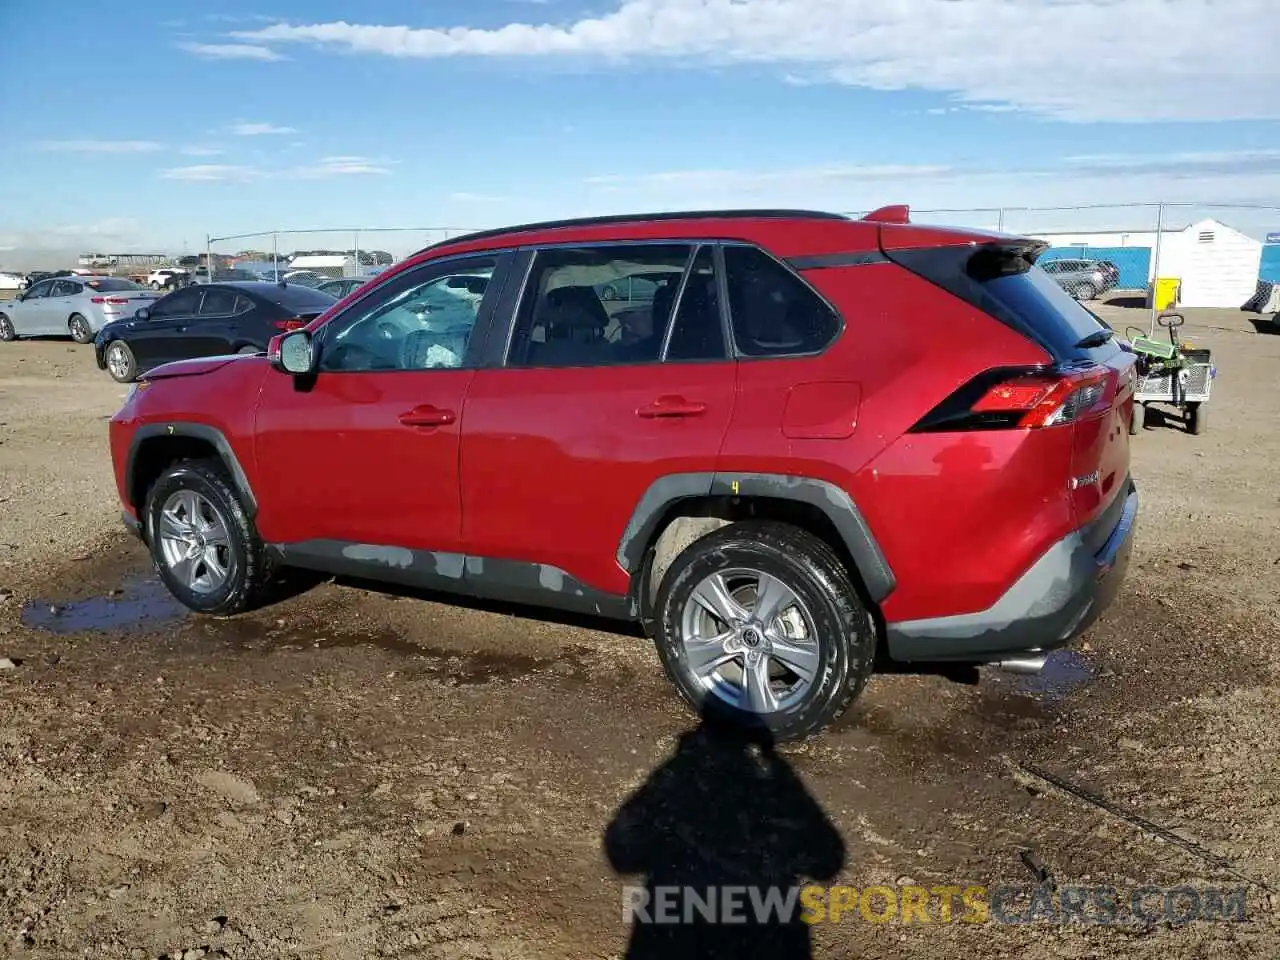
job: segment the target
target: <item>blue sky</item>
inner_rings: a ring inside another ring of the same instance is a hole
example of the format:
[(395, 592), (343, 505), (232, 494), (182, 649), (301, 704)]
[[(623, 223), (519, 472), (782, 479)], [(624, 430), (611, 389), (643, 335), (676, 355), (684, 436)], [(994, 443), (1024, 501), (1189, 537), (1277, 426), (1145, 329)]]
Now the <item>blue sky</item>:
[[(1208, 214), (1280, 231), (1280, 102), (1274, 74), (1275, 14), (1268, 0), (525, 0), (362, 0), (228, 0), (196, 5), (113, 5), (109, 16), (84, 0), (13, 0), (0, 14), (6, 46), (0, 96), (5, 159), (0, 185), (0, 264), (28, 248), (199, 249), (205, 235), (316, 227), (489, 226), (529, 219), (682, 207), (786, 205), (855, 211), (900, 201), (919, 209), (1090, 204), (1159, 200), (1278, 204), (1273, 214)], [(1146, 225), (1153, 213), (1145, 210), (1059, 216), (1012, 229)]]

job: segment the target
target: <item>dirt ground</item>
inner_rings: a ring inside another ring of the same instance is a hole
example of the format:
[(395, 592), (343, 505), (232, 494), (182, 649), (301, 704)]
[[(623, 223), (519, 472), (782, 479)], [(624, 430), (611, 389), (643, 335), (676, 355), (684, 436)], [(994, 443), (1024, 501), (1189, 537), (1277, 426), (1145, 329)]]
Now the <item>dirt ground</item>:
[[(643, 639), (491, 609), (463, 609), (326, 582), (241, 619), (184, 617), (154, 581), (144, 549), (121, 533), (104, 428), (125, 392), (94, 366), (90, 348), (52, 341), (0, 344), (0, 845), (0, 953), (23, 957), (579, 958), (623, 956), (631, 932), (622, 915), (623, 886), (649, 876), (777, 883), (806, 874), (839, 884), (1022, 885), (1110, 885), (1126, 900), (1140, 886), (1247, 889), (1244, 922), (875, 923), (855, 912), (754, 952), (772, 957), (1274, 958), (1280, 950), (1280, 590), (1280, 431), (1276, 431), (1280, 337), (1257, 331), (1248, 313), (1200, 310), (1184, 331), (1212, 347), (1218, 370), (1208, 434), (1191, 437), (1176, 423), (1153, 424), (1132, 440), (1142, 503), (1134, 561), (1119, 603), (1045, 678), (883, 673), (837, 727), (808, 744), (780, 749), (772, 779), (753, 775), (761, 763), (698, 735)], [(1086, 787), (1209, 851), (1191, 852), (1025, 772), (1024, 762)], [(710, 956), (729, 936), (723, 927), (704, 943), (634, 944), (631, 956)], [(1146, 314), (1102, 307), (1120, 329)]]

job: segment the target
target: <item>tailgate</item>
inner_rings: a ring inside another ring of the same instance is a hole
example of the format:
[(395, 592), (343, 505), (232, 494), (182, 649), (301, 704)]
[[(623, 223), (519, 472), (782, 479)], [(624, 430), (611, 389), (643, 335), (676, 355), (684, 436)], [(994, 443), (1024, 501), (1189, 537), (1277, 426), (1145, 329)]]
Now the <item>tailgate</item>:
[[(1129, 425), (1136, 412), (1134, 400), (1134, 356), (1127, 352), (1117, 351), (1102, 364), (1115, 373), (1108, 385), (1109, 403), (1104, 412), (1081, 420), (1072, 425), (1073, 445), (1071, 475), (1068, 485), (1077, 521), (1082, 527), (1093, 524), (1114, 508), (1117, 521), (1123, 504), (1122, 492), (1127, 489), (1130, 466), (1130, 444)], [(1098, 529), (1090, 532), (1101, 537), (1100, 543), (1104, 541), (1115, 524), (1097, 523)]]

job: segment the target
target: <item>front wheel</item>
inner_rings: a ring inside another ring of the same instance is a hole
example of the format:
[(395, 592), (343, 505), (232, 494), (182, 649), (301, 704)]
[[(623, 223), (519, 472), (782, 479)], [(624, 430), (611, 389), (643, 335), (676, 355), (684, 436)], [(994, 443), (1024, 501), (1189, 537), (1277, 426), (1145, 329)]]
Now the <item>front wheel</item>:
[(1088, 283), (1084, 283), (1076, 288), (1076, 299), (1080, 301), (1091, 301), (1097, 296), (1097, 292), (1094, 286)]
[(137, 366), (135, 356), (126, 342), (117, 340), (112, 342), (107, 349), (105, 357), (106, 370), (117, 382), (126, 383), (133, 382), (137, 374)]
[(86, 318), (79, 314), (73, 314), (68, 321), (68, 331), (73, 340), (79, 344), (86, 344), (92, 342), (94, 334)]
[(765, 729), (777, 741), (798, 740), (815, 733), (842, 714), (865, 686), (874, 664), (875, 638), (871, 620), (839, 558), (824, 541), (798, 527), (778, 522), (745, 521), (728, 525), (695, 541), (674, 560), (657, 593), (655, 642), (666, 673), (686, 702), (707, 719), (741, 729)]
[(228, 615), (245, 611), (261, 601), (272, 574), (265, 547), (221, 464), (216, 461), (194, 460), (176, 462), (163, 473), (148, 493), (146, 510), (147, 540), (156, 566), (168, 590), (186, 607), (201, 614)]
[(0, 342), (10, 342), (16, 340), (16, 332), (11, 320), (7, 315), (0, 313)]

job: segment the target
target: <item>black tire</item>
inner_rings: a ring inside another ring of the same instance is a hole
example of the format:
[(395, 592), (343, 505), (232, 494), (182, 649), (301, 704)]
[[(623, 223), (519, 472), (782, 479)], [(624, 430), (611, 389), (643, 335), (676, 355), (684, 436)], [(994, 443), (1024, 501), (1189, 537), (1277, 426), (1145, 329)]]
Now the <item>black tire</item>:
[[(132, 383), (137, 377), (138, 370), (135, 356), (127, 343), (121, 340), (116, 340), (108, 344), (104, 354), (107, 372), (118, 382), (125, 383)], [(120, 373), (113, 369), (111, 361), (113, 352), (118, 354), (126, 361)]]
[[(173, 464), (163, 472), (148, 492), (145, 509), (146, 537), (156, 568), (169, 591), (186, 607), (198, 613), (212, 615), (230, 615), (254, 608), (264, 599), (273, 575), (273, 569), (264, 545), (223, 465), (218, 460), (183, 460)], [(228, 533), (226, 575), (225, 582), (216, 590), (206, 593), (197, 592), (176, 576), (166, 560), (157, 532), (160, 528), (161, 513), (168, 498), (182, 490), (194, 491), (207, 501), (217, 513)]]
[(1186, 422), (1188, 433), (1199, 436), (1207, 432), (1208, 420), (1208, 411), (1199, 401), (1188, 405)]
[(87, 344), (93, 342), (94, 334), (91, 327), (86, 318), (77, 313), (72, 315), (68, 321), (68, 331), (74, 341), (79, 344)]
[(17, 339), (16, 332), (11, 320), (6, 314), (0, 313), (0, 342), (11, 342)]
[[(664, 670), (686, 703), (708, 721), (739, 731), (764, 729), (777, 742), (799, 740), (812, 735), (840, 716), (863, 690), (873, 670), (876, 644), (872, 621), (840, 559), (826, 543), (806, 531), (789, 524), (767, 521), (744, 521), (728, 525), (697, 540), (677, 556), (663, 578), (655, 603), (655, 642)], [(681, 617), (696, 588), (711, 574), (737, 567), (751, 568), (783, 581), (807, 608), (817, 640), (819, 663), (815, 681), (792, 706), (762, 714), (739, 708), (707, 690), (691, 671), (681, 639)]]

